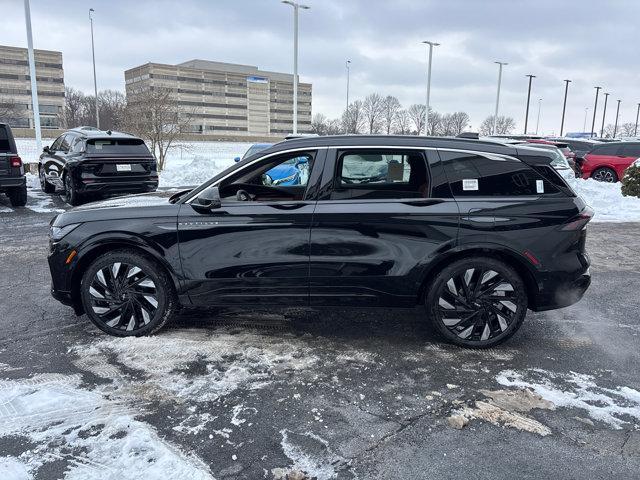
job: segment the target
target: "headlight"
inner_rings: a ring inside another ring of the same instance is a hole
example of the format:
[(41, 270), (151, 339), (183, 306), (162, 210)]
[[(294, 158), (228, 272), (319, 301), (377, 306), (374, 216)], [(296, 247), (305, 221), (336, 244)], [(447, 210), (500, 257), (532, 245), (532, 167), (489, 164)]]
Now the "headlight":
[(80, 223), (75, 224), (70, 224), (63, 227), (59, 227), (53, 226), (50, 227), (50, 237), (52, 241), (56, 242), (60, 240), (80, 225)]
[(295, 180), (297, 173), (295, 173), (291, 175), (290, 176), (279, 179), (273, 180), (273, 185), (281, 185), (281, 184)]

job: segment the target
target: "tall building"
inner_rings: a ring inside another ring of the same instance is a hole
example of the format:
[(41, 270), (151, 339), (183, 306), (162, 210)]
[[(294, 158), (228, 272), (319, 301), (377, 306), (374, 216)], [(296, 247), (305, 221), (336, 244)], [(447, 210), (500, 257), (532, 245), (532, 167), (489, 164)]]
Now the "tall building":
[[(31, 92), (31, 88), (27, 49), (23, 48), (0, 45), (0, 121), (8, 123), (13, 127), (34, 128)], [(34, 50), (39, 109), (42, 128), (57, 128), (61, 127), (65, 93), (64, 77), (61, 52), (42, 50)]]
[[(175, 65), (148, 63), (125, 71), (126, 94), (128, 99), (135, 99), (136, 94), (150, 88), (165, 88), (173, 91), (181, 111), (189, 116), (189, 133), (218, 134), (241, 136), (282, 136), (292, 132), (293, 118), (293, 75), (259, 70), (258, 67), (201, 60), (193, 60)], [(312, 84), (298, 83), (298, 131), (302, 133), (311, 131), (311, 116)]]

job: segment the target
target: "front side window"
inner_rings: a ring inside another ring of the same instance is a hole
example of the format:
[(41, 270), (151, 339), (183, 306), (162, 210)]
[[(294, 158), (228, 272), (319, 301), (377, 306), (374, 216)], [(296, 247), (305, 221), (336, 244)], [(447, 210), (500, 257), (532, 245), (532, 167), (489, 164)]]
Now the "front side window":
[(54, 151), (58, 151), (61, 149), (61, 145), (64, 137), (66, 135), (62, 134), (64, 135), (59, 136), (53, 143), (50, 148), (50, 150)]
[(67, 134), (63, 136), (59, 149), (60, 150), (64, 152), (68, 152), (70, 148), (70, 144), (73, 140), (75, 136), (71, 134)]
[(425, 198), (429, 197), (429, 177), (425, 158), (422, 153), (417, 151), (385, 150), (364, 150), (362, 151), (347, 151), (339, 153), (333, 194), (331, 199), (386, 199)]
[(454, 196), (459, 197), (488, 196), (536, 196), (542, 194), (557, 193), (557, 188), (529, 166), (515, 158), (491, 157), (473, 153), (440, 151), (440, 156)]

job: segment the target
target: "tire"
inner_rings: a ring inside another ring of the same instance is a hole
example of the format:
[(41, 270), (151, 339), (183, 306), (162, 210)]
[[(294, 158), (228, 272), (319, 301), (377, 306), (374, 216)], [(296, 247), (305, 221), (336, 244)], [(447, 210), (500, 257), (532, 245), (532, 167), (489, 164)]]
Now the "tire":
[(10, 200), (11, 205), (14, 207), (22, 207), (26, 205), (27, 201), (27, 190), (26, 186), (24, 187), (18, 187), (12, 188), (8, 190), (7, 194)]
[(48, 194), (55, 193), (55, 186), (51, 184), (46, 180), (43, 168), (41, 168), (43, 167), (39, 168), (39, 175), (40, 185), (43, 192)]
[(172, 281), (164, 269), (151, 259), (144, 255), (132, 250), (117, 250), (102, 255), (95, 259), (83, 274), (80, 287), (80, 293), (85, 312), (94, 325), (108, 334), (121, 337), (150, 335), (161, 329), (170, 319), (178, 309), (178, 301)]
[(600, 167), (592, 172), (591, 176), (594, 180), (609, 183), (614, 183), (618, 182), (618, 177), (616, 173), (613, 169), (606, 167)]
[(505, 342), (519, 329), (525, 318), (527, 307), (527, 297), (526, 286), (516, 271), (504, 262), (489, 257), (474, 257), (457, 260), (438, 273), (426, 293), (425, 304), (429, 319), (436, 331), (449, 342), (460, 346), (474, 348), (489, 348)]
[(63, 195), (65, 202), (72, 206), (76, 206), (80, 204), (80, 194), (78, 193), (74, 183), (71, 178), (70, 174), (65, 174), (63, 179), (64, 191)]

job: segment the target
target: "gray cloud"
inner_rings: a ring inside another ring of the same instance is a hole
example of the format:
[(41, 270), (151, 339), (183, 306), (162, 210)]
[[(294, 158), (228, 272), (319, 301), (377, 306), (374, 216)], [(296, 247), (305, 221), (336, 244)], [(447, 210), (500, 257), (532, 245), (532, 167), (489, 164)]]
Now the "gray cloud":
[[(424, 101), (426, 69), (424, 38), (442, 42), (434, 54), (432, 104), (439, 111), (467, 110), (476, 126), (493, 111), (498, 69), (492, 62), (499, 59), (509, 62), (504, 72), (500, 111), (514, 117), (522, 129), (528, 73), (535, 74), (530, 124), (535, 125), (538, 98), (542, 98), (541, 129), (550, 134), (559, 129), (564, 78), (572, 79), (567, 110), (567, 129), (582, 130), (585, 107), (593, 108), (594, 84), (603, 85), (613, 99), (622, 98), (621, 121), (635, 121), (636, 104), (640, 101), (636, 25), (640, 7), (640, 1), (583, 1), (457, 0), (305, 0), (313, 8), (300, 14), (300, 78), (314, 84), (313, 111), (337, 117), (345, 105), (345, 59), (352, 59), (352, 99), (374, 92), (396, 95), (405, 105)], [(96, 41), (99, 88), (124, 89), (124, 70), (145, 62), (174, 63), (196, 58), (252, 64), (268, 70), (291, 71), (292, 9), (276, 0), (211, 0), (151, 1), (97, 0), (87, 1), (31, 0), (35, 48), (62, 50), (67, 84), (90, 92), (92, 87), (88, 8), (95, 8)], [(0, 44), (26, 45), (22, 1), (6, 0), (3, 5), (4, 27), (0, 32)], [(609, 109), (608, 120), (612, 122), (616, 111)]]

